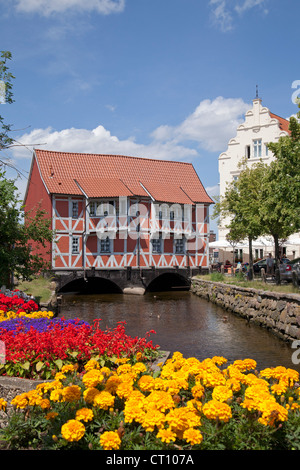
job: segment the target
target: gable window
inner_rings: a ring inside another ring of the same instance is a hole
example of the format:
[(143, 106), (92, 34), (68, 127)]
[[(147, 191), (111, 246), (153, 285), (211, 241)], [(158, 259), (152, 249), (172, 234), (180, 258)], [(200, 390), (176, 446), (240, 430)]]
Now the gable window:
[(72, 239), (72, 254), (78, 254), (79, 252), (79, 237), (75, 236), (73, 236)]
[(72, 218), (78, 218), (78, 201), (72, 201)]
[(111, 249), (110, 238), (108, 237), (104, 238), (101, 238), (100, 241), (100, 253), (110, 253), (111, 251)]
[(253, 142), (254, 158), (260, 158), (262, 155), (262, 142), (259, 138), (259, 140), (254, 140)]

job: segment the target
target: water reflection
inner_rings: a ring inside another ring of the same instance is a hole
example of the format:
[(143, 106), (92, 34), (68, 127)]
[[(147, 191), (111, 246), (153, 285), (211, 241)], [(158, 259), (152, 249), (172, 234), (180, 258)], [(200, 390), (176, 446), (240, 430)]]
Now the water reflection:
[(143, 336), (152, 329), (156, 331), (156, 335), (151, 335), (154, 344), (158, 344), (162, 350), (179, 351), (186, 357), (194, 356), (200, 360), (215, 356), (225, 356), (230, 363), (237, 359), (251, 358), (256, 360), (258, 364), (258, 369), (280, 365), (293, 368), (300, 372), (300, 366), (292, 363), (292, 355), (294, 351), (290, 345), (277, 338), (268, 331), (254, 325), (250, 325), (243, 319), (225, 311), (221, 308), (204, 300), (189, 292), (161, 292), (157, 293), (149, 293), (143, 296), (115, 294), (93, 295), (80, 295), (64, 294), (61, 315), (67, 318), (78, 317), (92, 324), (94, 319), (102, 319), (102, 328), (114, 328), (119, 321), (126, 321), (126, 333), (131, 336)]

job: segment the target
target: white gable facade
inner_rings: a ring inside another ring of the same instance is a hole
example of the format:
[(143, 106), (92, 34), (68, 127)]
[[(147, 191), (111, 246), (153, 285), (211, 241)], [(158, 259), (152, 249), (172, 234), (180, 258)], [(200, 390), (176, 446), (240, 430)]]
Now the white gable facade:
[[(289, 121), (286, 120), (274, 114), (266, 107), (262, 106), (262, 100), (257, 96), (253, 101), (253, 107), (245, 115), (245, 121), (238, 127), (236, 136), (229, 141), (227, 150), (219, 155), (220, 197), (225, 195), (227, 184), (233, 181), (239, 174), (239, 163), (246, 158), (250, 166), (260, 161), (267, 164), (275, 158), (268, 147), (268, 143), (278, 141), (280, 137), (289, 135), (288, 131)], [(229, 221), (227, 220), (222, 220), (219, 226), (219, 241), (225, 240), (228, 229), (225, 228)], [(299, 249), (299, 245), (286, 246), (287, 253), (291, 258), (300, 255)], [(256, 255), (259, 258), (264, 256), (271, 251), (273, 251), (271, 246), (266, 247), (262, 245), (261, 249), (257, 249)], [(299, 234), (295, 234), (294, 238), (299, 237)], [(245, 248), (244, 252), (248, 252)]]

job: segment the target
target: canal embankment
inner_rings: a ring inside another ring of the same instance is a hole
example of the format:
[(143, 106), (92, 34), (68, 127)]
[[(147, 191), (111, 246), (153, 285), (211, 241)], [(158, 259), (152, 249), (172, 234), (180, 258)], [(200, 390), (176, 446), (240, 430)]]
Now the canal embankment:
[(254, 289), (250, 287), (242, 287), (235, 285), (192, 277), (191, 292), (196, 295), (213, 303), (221, 307), (226, 311), (231, 312), (244, 318), (247, 322), (252, 323), (269, 330), (276, 336), (285, 341), (290, 342), (300, 339), (300, 294), (292, 294)]

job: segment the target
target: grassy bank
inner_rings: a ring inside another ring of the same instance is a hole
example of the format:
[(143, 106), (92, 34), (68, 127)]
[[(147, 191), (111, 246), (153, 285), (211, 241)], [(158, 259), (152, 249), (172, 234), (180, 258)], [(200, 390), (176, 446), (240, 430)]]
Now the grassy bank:
[(258, 278), (256, 278), (251, 281), (245, 280), (243, 276), (236, 275), (234, 276), (226, 274), (216, 273), (212, 273), (207, 275), (197, 276), (197, 278), (211, 281), (216, 282), (220, 282), (232, 285), (236, 285), (240, 287), (244, 287), (251, 288), (259, 290), (269, 291), (288, 294), (300, 294), (300, 290), (291, 283), (284, 283), (277, 285), (273, 282), (264, 282)]
[(25, 281), (19, 282), (16, 288), (24, 292), (33, 296), (39, 304), (44, 303), (49, 303), (51, 296), (51, 278), (45, 278), (42, 276), (29, 281)]

